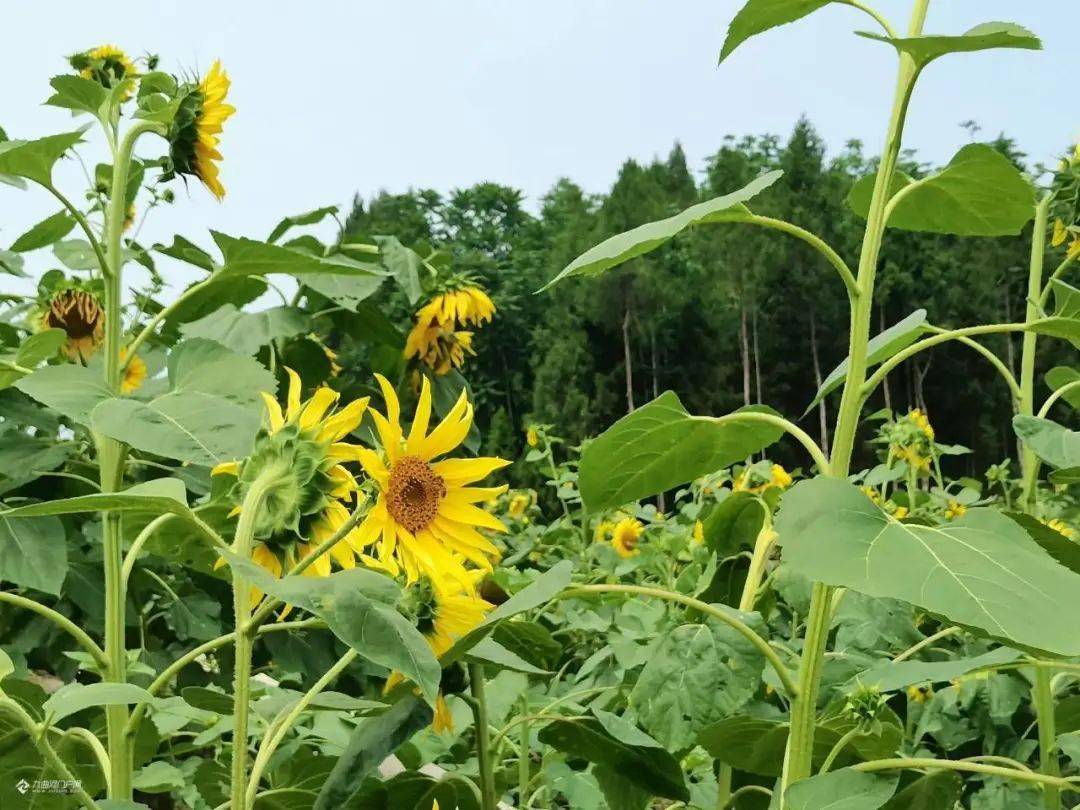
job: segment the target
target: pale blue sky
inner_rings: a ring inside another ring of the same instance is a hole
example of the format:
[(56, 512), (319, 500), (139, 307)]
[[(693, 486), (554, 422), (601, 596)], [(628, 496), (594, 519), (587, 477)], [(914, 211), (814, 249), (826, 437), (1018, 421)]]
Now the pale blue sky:
[[(733, 0), (514, 0), (234, 2), (114, 2), (107, 4), (42, 2), (9, 4), (4, 10), (6, 77), (0, 88), (0, 123), (12, 137), (38, 137), (67, 125), (65, 112), (43, 106), (49, 76), (65, 70), (64, 55), (103, 42), (161, 54), (164, 70), (203, 69), (219, 56), (233, 79), (232, 100), (240, 112), (228, 123), (222, 144), (227, 199), (220, 206), (196, 183), (147, 226), (142, 240), (166, 239), (178, 230), (206, 244), (206, 228), (263, 237), (281, 216), (387, 189), (428, 186), (443, 190), (488, 180), (521, 187), (533, 205), (559, 176), (569, 176), (591, 191), (605, 191), (627, 156), (647, 160), (681, 140), (695, 170), (727, 133), (788, 133), (799, 115), (806, 113), (834, 149), (856, 136), (876, 153), (891, 97), (895, 59), (892, 48), (850, 35), (852, 30), (872, 28), (872, 21), (851, 8), (836, 6), (750, 41), (719, 68), (715, 61), (728, 23), (741, 2)], [(1007, 51), (948, 57), (927, 70), (914, 101), (906, 142), (929, 160), (945, 161), (967, 139), (958, 122), (976, 118), (990, 136), (1004, 129), (1034, 158), (1048, 160), (1080, 132), (1080, 116), (1068, 77), (1075, 74), (1074, 0), (932, 0), (927, 31), (958, 34), (978, 22), (1010, 19), (1043, 36), (1045, 52)], [(0, 187), (0, 247), (56, 208), (44, 195)], [(879, 0), (878, 7), (903, 29), (911, 0)], [(74, 195), (80, 191), (81, 172), (67, 165), (60, 178)]]

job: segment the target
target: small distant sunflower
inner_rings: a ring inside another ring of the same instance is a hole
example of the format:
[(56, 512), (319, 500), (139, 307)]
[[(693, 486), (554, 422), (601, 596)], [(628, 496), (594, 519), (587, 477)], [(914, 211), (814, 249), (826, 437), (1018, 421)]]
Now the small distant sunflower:
[(450, 325), (433, 322), (418, 321), (411, 330), (407, 338), (404, 353), (406, 359), (416, 358), (433, 370), (436, 375), (442, 376), (463, 366), (467, 355), (476, 356), (472, 346), (473, 332), (456, 330)]
[(704, 541), (704, 530), (702, 521), (696, 519), (692, 530), (691, 537), (693, 544), (698, 545), (702, 544)]
[(477, 527), (505, 533), (504, 523), (474, 504), (494, 501), (507, 487), (469, 487), (510, 462), (495, 457), (435, 459), (449, 453), (464, 441), (472, 425), (473, 411), (464, 391), (440, 424), (428, 433), (432, 407), (431, 384), (425, 377), (414, 417), (407, 437), (401, 425), (400, 403), (392, 385), (381, 374), (376, 376), (385, 398), (386, 414), (371, 412), (382, 446), (382, 452), (356, 447), (354, 456), (378, 487), (378, 498), (358, 530), (359, 542), (365, 546), (379, 540), (376, 557), (393, 575), (402, 567), (410, 584), (423, 575), (440, 582), (455, 579), (460, 583), (469, 581), (459, 556), (486, 570), (491, 570), (491, 558), (498, 558), (498, 548), (477, 531)]
[(1051, 240), (1051, 247), (1058, 247), (1065, 243), (1068, 233), (1068, 232), (1063, 221), (1059, 218), (1054, 222)]
[(417, 312), (417, 322), (449, 324), (455, 323), (479, 325), (492, 319), (496, 309), (489, 296), (480, 287), (470, 284), (439, 294)]
[(129, 204), (126, 209), (122, 229), (125, 232), (131, 229), (135, 222), (137, 212), (134, 204)]
[(539, 441), (539, 437), (537, 429), (535, 426), (530, 425), (526, 430), (526, 442), (528, 446), (534, 448), (538, 446)]
[(68, 359), (84, 362), (97, 351), (104, 341), (105, 312), (97, 296), (87, 290), (72, 288), (56, 293), (49, 301), (47, 307), (40, 317), (38, 325), (42, 329), (57, 328), (62, 329), (68, 334), (63, 350)]
[(525, 514), (527, 510), (532, 503), (532, 499), (529, 494), (522, 492), (518, 492), (511, 497), (507, 508), (507, 514), (512, 518), (519, 521)]
[(909, 686), (906, 690), (907, 697), (910, 702), (922, 704), (933, 697), (934, 691), (931, 685), (927, 684)]
[[(212, 470), (212, 474), (238, 476), (236, 497), (239, 503), (258, 475), (273, 465), (282, 469), (285, 481), (268, 495), (256, 521), (255, 538), (261, 542), (253, 549), (253, 561), (278, 577), (283, 567), (282, 557), (291, 564), (300, 560), (341, 528), (350, 516), (349, 505), (360, 495), (358, 482), (344, 464), (355, 460), (360, 447), (342, 441), (360, 424), (370, 398), (360, 398), (337, 410), (333, 409), (340, 394), (323, 385), (306, 401), (301, 403), (301, 380), (293, 370), (286, 369), (290, 381), (285, 412), (274, 397), (262, 391), (269, 426), (258, 436), (253, 453), (247, 460), (221, 463)], [(309, 576), (329, 576), (332, 560), (345, 569), (354, 567), (358, 561), (378, 568), (377, 563), (366, 555), (355, 528), (303, 572)]]
[(963, 516), (968, 508), (954, 499), (950, 499), (947, 504), (945, 516), (948, 521)]
[(761, 493), (772, 488), (778, 488), (783, 489), (789, 487), (793, 481), (792, 477), (782, 465), (774, 463), (768, 468), (767, 475), (760, 470), (760, 465), (749, 466), (734, 478), (733, 487), (734, 492), (743, 491), (751, 493)]
[(179, 89), (179, 106), (168, 134), (170, 145), (170, 166), (162, 178), (169, 179), (177, 174), (196, 176), (219, 201), (225, 196), (225, 189), (220, 181), (218, 164), (223, 158), (218, 150), (219, 138), (225, 121), (236, 112), (235, 108), (225, 102), (231, 83), (219, 61), (215, 61), (208, 72), (197, 84), (189, 83)]
[(107, 88), (111, 88), (122, 83), (126, 83), (121, 96), (122, 101), (130, 98), (134, 87), (134, 81), (139, 75), (132, 59), (126, 55), (124, 51), (113, 45), (106, 44), (87, 51), (76, 54), (69, 58), (69, 62), (82, 78), (95, 81)]
[(617, 523), (610, 521), (601, 521), (596, 527), (594, 531), (594, 542), (601, 543), (605, 543), (610, 542)]
[(620, 557), (627, 558), (634, 556), (638, 553), (638, 543), (643, 531), (642, 524), (632, 518), (627, 518), (618, 522), (613, 529), (610, 541), (612, 546)]
[(1054, 518), (1043, 522), (1048, 528), (1052, 529), (1068, 539), (1075, 539), (1077, 535), (1077, 531), (1059, 518)]
[[(147, 366), (144, 360), (136, 354), (123, 368), (121, 380), (121, 393), (126, 395), (132, 393), (141, 387), (147, 376), (148, 372)], [(121, 361), (126, 359), (127, 353), (126, 349), (121, 351)]]

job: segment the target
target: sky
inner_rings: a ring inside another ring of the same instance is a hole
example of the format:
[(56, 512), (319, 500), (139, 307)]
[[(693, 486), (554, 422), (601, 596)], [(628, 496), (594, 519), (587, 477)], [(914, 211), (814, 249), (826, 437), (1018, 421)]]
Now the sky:
[[(646, 161), (681, 142), (695, 171), (727, 134), (788, 133), (800, 115), (807, 115), (834, 151), (850, 138), (861, 138), (871, 154), (879, 150), (893, 91), (896, 59), (891, 47), (851, 35), (875, 23), (853, 8), (837, 5), (748, 41), (721, 66), (716, 59), (728, 24), (741, 3), (734, 0), (501, 0), (360, 0), (135, 2), (115, 0), (108, 4), (11, 3), (4, 12), (6, 74), (0, 86), (0, 123), (11, 137), (36, 138), (71, 126), (66, 111), (43, 106), (50, 76), (66, 71), (64, 56), (107, 41), (133, 53), (158, 53), (164, 70), (187, 73), (204, 70), (219, 57), (233, 80), (230, 101), (239, 109), (222, 136), (224, 202), (219, 204), (197, 183), (179, 191), (176, 205), (155, 213), (140, 236), (142, 242), (167, 241), (178, 231), (208, 246), (207, 229), (263, 238), (281, 217), (329, 204), (348, 205), (353, 196), (422, 186), (444, 191), (488, 180), (522, 188), (532, 209), (556, 180), (567, 175), (591, 192), (605, 192), (628, 156)], [(961, 33), (980, 21), (1018, 21), (1044, 38), (1044, 52), (1004, 51), (949, 56), (927, 69), (915, 94), (905, 142), (925, 159), (942, 164), (969, 138), (958, 123), (974, 118), (988, 138), (1004, 130), (1035, 160), (1052, 161), (1080, 132), (1080, 116), (1071, 87), (1075, 66), (1075, 34), (1065, 22), (1076, 0), (932, 0), (926, 32)], [(0, 184), (0, 248), (57, 208), (41, 191), (20, 192)], [(60, 186), (78, 198), (85, 183), (78, 165), (69, 161), (57, 174)], [(911, 0), (878, 0), (876, 7), (904, 30)], [(174, 284), (190, 280), (189, 273), (165, 263)], [(162, 142), (147, 137), (140, 151), (155, 155)], [(0, 275), (0, 288), (15, 283)], [(48, 255), (27, 263), (38, 268)]]

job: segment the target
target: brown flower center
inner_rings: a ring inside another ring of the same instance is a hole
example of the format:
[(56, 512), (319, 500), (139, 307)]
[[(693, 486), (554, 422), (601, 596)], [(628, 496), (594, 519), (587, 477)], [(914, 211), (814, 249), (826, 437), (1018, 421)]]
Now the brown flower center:
[(446, 484), (422, 459), (412, 456), (403, 456), (395, 462), (391, 470), (386, 498), (388, 511), (395, 521), (414, 534), (426, 528), (437, 515), (439, 502), (446, 494)]
[(71, 339), (78, 339), (90, 337), (103, 326), (104, 314), (94, 297), (83, 291), (71, 291), (56, 296), (51, 302), (47, 316), (48, 326), (65, 330)]

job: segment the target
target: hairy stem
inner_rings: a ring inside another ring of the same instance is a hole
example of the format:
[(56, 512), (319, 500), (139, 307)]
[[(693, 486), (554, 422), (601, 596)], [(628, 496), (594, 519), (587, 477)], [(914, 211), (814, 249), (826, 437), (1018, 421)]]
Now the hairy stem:
[[(1042, 282), (1047, 226), (1052, 195), (1048, 194), (1036, 205), (1030, 257), (1025, 322), (1029, 323), (1040, 318), (1041, 312), (1038, 302), (1042, 291)], [(1020, 379), (1021, 397), (1019, 411), (1021, 415), (1030, 416), (1034, 414), (1034, 385), (1036, 352), (1038, 335), (1028, 330), (1023, 336), (1022, 345)], [(1039, 461), (1034, 452), (1024, 443), (1021, 452), (1022, 489), (1021, 501), (1024, 510), (1030, 514), (1034, 513), (1036, 504)]]
[(485, 692), (485, 678), (482, 665), (478, 663), (469, 663), (468, 670), (472, 698), (471, 705), (474, 717), (474, 726), (482, 802), (481, 806), (482, 810), (496, 810), (497, 806), (494, 778), (494, 764), (492, 760), (490, 732), (488, 724), (488, 711)]
[[(1034, 685), (1032, 691), (1032, 699), (1037, 721), (1040, 763), (1041, 774), (1052, 777), (1058, 777), (1060, 772), (1056, 742), (1056, 736), (1053, 693), (1051, 686), (1052, 669), (1037, 666), (1034, 672)], [(1043, 804), (1046, 810), (1061, 810), (1061, 795), (1059, 787), (1047, 784), (1043, 790)]]

